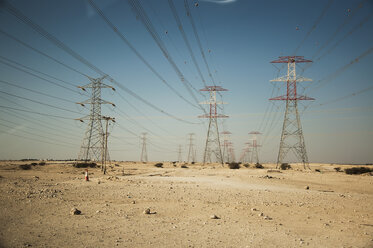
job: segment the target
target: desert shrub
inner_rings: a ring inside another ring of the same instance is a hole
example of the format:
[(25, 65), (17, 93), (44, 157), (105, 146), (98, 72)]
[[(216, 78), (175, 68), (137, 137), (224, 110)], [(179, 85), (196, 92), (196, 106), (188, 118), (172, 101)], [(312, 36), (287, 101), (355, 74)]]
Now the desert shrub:
[(195, 164), (195, 162), (191, 162), (191, 164)]
[(320, 169), (315, 169), (315, 172), (321, 172)]
[(255, 168), (261, 169), (265, 168), (259, 163), (256, 163), (255, 166)]
[(245, 167), (248, 168), (250, 167), (250, 164), (246, 163), (242, 165)]
[(32, 166), (36, 166), (38, 164), (36, 163), (31, 163)]
[(337, 172), (340, 172), (341, 171), (341, 167), (336, 167), (333, 169)]
[(174, 161), (173, 160), (172, 164), (176, 164), (178, 162)]
[(163, 163), (158, 163), (154, 164), (154, 166), (159, 168), (163, 168)]
[(240, 167), (239, 163), (233, 162), (232, 162), (228, 164), (228, 167), (231, 169), (239, 169)]
[(96, 163), (92, 162), (81, 162), (79, 163), (75, 163), (73, 166), (76, 168), (86, 168), (91, 167), (89, 168), (94, 168), (98, 165)]
[(47, 164), (46, 163), (45, 161), (41, 161), (40, 163), (39, 161), (39, 165), (43, 166)]
[(291, 165), (287, 163), (283, 163), (280, 165), (280, 169), (283, 170), (291, 169)]
[(349, 168), (345, 169), (345, 173), (348, 174), (361, 174), (371, 172), (373, 172), (373, 169), (371, 169), (367, 167), (351, 167), (353, 168)]
[(24, 170), (30, 170), (31, 168), (31, 164), (22, 164), (18, 166), (20, 167), (20, 168)]
[(188, 168), (188, 166), (184, 164), (185, 165), (181, 165), (181, 168)]

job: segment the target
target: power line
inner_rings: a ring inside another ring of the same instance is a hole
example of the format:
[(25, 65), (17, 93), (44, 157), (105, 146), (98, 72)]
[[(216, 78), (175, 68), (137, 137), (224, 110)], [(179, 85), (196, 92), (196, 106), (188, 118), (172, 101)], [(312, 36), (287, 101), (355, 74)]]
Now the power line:
[[(9, 3), (7, 0), (3, 0), (3, 5), (6, 10), (20, 20), (30, 27), (42, 36), (44, 37), (61, 49), (91, 69), (102, 76), (107, 76), (110, 82), (115, 83), (118, 87), (134, 97), (152, 108), (172, 118), (185, 123), (194, 124), (198, 124), (196, 123), (190, 122), (179, 118), (167, 112), (152, 104), (129, 89), (121, 84), (110, 76), (105, 73), (78, 54), (65, 44), (59, 40), (40, 26), (34, 22)], [(90, 78), (89, 76), (86, 77)]]
[(181, 34), (189, 52), (193, 62), (204, 85), (205, 86), (206, 86), (206, 82), (204, 78), (200, 68), (198, 64), (192, 49), (187, 37), (180, 19), (178, 14), (177, 13), (175, 6), (172, 0), (168, 0), (169, 5), (174, 17), (177, 24), (179, 30)]
[(309, 36), (316, 28), (317, 26), (320, 22), (326, 13), (327, 11), (330, 7), (334, 0), (329, 0), (327, 4), (323, 10), (320, 15), (315, 22), (304, 38), (295, 50), (296, 51), (292, 54), (296, 55), (298, 51), (305, 41)]
[(58, 83), (52, 81), (39, 76), (33, 73), (27, 71), (18, 67), (3, 61), (0, 61), (0, 63), (4, 64), (10, 67), (23, 72), (27, 74), (31, 75), (44, 81), (57, 86), (64, 89), (68, 90), (77, 94), (79, 94), (78, 92), (67, 87)]
[(93, 0), (88, 0), (89, 3), (109, 26), (120, 38), (136, 55), (158, 78), (171, 90), (178, 96), (189, 104), (195, 107), (196, 105), (192, 103), (183, 96), (170, 85), (150, 64), (137, 50), (119, 30), (104, 14), (100, 8), (95, 4)]
[(194, 34), (196, 38), (199, 49), (204, 62), (208, 71), (209, 77), (211, 78), (213, 85), (215, 85), (215, 81), (213, 77), (205, 55), (203, 50), (201, 42), (199, 37), (193, 17), (189, 7), (188, 0), (184, 0), (184, 6), (186, 10), (187, 16), (188, 16), (192, 26)]
[(43, 56), (63, 66), (68, 69), (77, 73), (88, 78), (90, 77), (86, 74), (80, 71), (79, 71), (72, 67), (60, 61), (45, 53), (31, 46), (24, 42), (12, 35), (0, 29), (0, 33), (17, 42), (25, 47), (26, 47)]
[(18, 88), (22, 89), (38, 94), (46, 96), (54, 99), (58, 99), (62, 101), (68, 102), (69, 103), (73, 103), (73, 101), (65, 99), (66, 98), (60, 98), (62, 97), (55, 96), (38, 91), (34, 90), (24, 87), (8, 82), (9, 81), (0, 80), (0, 83), (5, 84)]
[(74, 120), (74, 118), (72, 118), (61, 116), (54, 115), (32, 111), (21, 109), (11, 107), (7, 106), (0, 105), (0, 108), (10, 109), (12, 110), (24, 112), (36, 114), (44, 116), (54, 117), (56, 118), (65, 119)]
[[(30, 135), (39, 137), (44, 138), (50, 140), (52, 139), (50, 137), (42, 136), (44, 135), (39, 135), (23, 130), (18, 129), (17, 131), (21, 131), (22, 132)], [(11, 129), (14, 129), (14, 126), (10, 126), (0, 123), (0, 125)], [(70, 145), (74, 145), (76, 144), (66, 142), (62, 142), (58, 141), (60, 143), (62, 143)]]
[(14, 97), (21, 99), (30, 101), (36, 103), (37, 103), (41, 105), (46, 106), (57, 109), (62, 110), (73, 113), (77, 113), (80, 114), (79, 112), (68, 109), (67, 109), (60, 107), (49, 104), (34, 100), (24, 97), (23, 97), (9, 93), (2, 91), (0, 91), (0, 93), (1, 93)]
[(70, 85), (71, 86), (76, 87), (78, 86), (74, 84), (61, 79), (55, 77), (50, 75), (37, 70), (24, 65), (20, 63), (10, 59), (3, 56), (0, 56), (0, 58), (7, 61), (22, 67), (35, 72), (43, 75), (54, 79), (56, 80)]
[(147, 30), (152, 37), (153, 39), (161, 50), (164, 56), (170, 64), (176, 73), (182, 83), (197, 104), (198, 107), (206, 113), (205, 109), (198, 105), (198, 100), (192, 91), (192, 89), (198, 93), (200, 93), (193, 86), (185, 77), (176, 64), (172, 58), (168, 51), (152, 24), (142, 7), (139, 1), (135, 0), (128, 0), (128, 2), (131, 6), (133, 11), (137, 14)]

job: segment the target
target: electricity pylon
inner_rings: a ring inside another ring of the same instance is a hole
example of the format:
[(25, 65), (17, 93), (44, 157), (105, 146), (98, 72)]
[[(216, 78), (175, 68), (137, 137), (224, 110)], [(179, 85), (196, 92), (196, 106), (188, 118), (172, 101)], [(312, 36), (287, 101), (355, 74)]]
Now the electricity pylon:
[(106, 162), (108, 158), (108, 135), (109, 137), (108, 129), (109, 121), (115, 122), (115, 118), (110, 117), (106, 116), (102, 116), (103, 120), (105, 120), (105, 132), (103, 135), (103, 146), (102, 150), (103, 152), (102, 159), (102, 163), (101, 170), (102, 170), (105, 175), (106, 173)]
[(142, 144), (142, 148), (140, 160), (142, 162), (148, 162), (148, 158), (146, 144), (146, 137), (147, 133), (142, 133), (142, 138), (141, 136)]
[(253, 143), (249, 142), (245, 142), (246, 146), (242, 151), (240, 158), (240, 161), (244, 163), (251, 163), (250, 157), (251, 149), (251, 144)]
[(223, 134), (223, 153), (222, 151), (223, 162), (230, 162), (229, 156), (230, 156), (229, 150), (228, 146), (229, 148), (229, 135), (232, 133), (228, 131), (224, 131), (220, 133)]
[(191, 162), (195, 162), (195, 154), (194, 150), (193, 137), (194, 133), (190, 133), (188, 134), (189, 136), (189, 146), (188, 153), (187, 162), (188, 164), (191, 160)]
[(236, 161), (234, 149), (233, 144), (232, 142), (229, 142), (228, 147), (228, 152), (230, 155), (230, 161), (227, 162), (234, 162)]
[(284, 95), (272, 98), (269, 100), (279, 100), (286, 101), (286, 108), (283, 125), (277, 162), (276, 168), (278, 168), (280, 163), (282, 164), (289, 151), (293, 151), (295, 157), (303, 163), (304, 168), (310, 169), (306, 150), (305, 143), (298, 110), (298, 101), (305, 100), (313, 100), (315, 99), (302, 95), (298, 95), (297, 90), (297, 83), (307, 81), (313, 81), (310, 79), (296, 76), (296, 63), (305, 63), (313, 61), (304, 59), (303, 56), (283, 56), (276, 60), (270, 63), (287, 63), (287, 75), (270, 81), (273, 82), (286, 82), (286, 95)]
[(176, 161), (181, 162), (182, 162), (182, 145), (179, 145), (178, 150), (178, 160)]
[(255, 131), (253, 131), (249, 133), (252, 137), (252, 157), (251, 161), (253, 161), (255, 163), (259, 164), (258, 147), (262, 146), (258, 144), (257, 141), (257, 136), (261, 134), (262, 133)]
[(207, 135), (205, 148), (203, 160), (204, 165), (208, 159), (210, 163), (212, 154), (214, 154), (217, 162), (221, 163), (223, 166), (223, 158), (220, 143), (218, 127), (217, 118), (227, 118), (228, 116), (220, 114), (217, 114), (217, 104), (224, 104), (226, 103), (216, 101), (216, 91), (228, 91), (220, 86), (207, 86), (199, 91), (208, 91), (210, 95), (209, 101), (199, 103), (202, 104), (206, 104), (210, 105), (209, 113), (198, 117), (201, 118), (209, 118), (209, 123)]
[(100, 161), (100, 155), (102, 158), (103, 152), (103, 147), (104, 143), (103, 136), (104, 132), (103, 131), (102, 122), (103, 118), (101, 112), (101, 104), (110, 104), (115, 106), (115, 104), (101, 99), (101, 88), (110, 88), (115, 91), (116, 89), (112, 87), (101, 82), (105, 77), (104, 77), (93, 79), (95, 78), (88, 78), (92, 83), (82, 86), (77, 86), (84, 91), (87, 89), (91, 89), (91, 98), (81, 102), (76, 103), (84, 107), (86, 104), (90, 104), (90, 114), (82, 118), (78, 119), (83, 123), (85, 119), (89, 121), (85, 135), (83, 139), (78, 160), (93, 161)]

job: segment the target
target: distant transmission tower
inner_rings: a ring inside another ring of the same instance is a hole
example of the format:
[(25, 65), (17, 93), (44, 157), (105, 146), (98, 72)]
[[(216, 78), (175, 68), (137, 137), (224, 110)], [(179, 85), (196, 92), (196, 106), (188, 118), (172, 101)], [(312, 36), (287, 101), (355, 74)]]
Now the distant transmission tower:
[(181, 162), (182, 162), (182, 145), (179, 145), (178, 150), (178, 160), (176, 161)]
[(284, 162), (284, 160), (289, 151), (293, 151), (294, 155), (303, 163), (304, 168), (310, 168), (306, 150), (305, 143), (298, 110), (298, 101), (303, 100), (313, 100), (315, 99), (306, 96), (298, 95), (297, 90), (297, 83), (307, 81), (313, 81), (310, 79), (296, 76), (296, 63), (305, 63), (313, 61), (304, 59), (303, 56), (283, 56), (276, 60), (270, 63), (287, 63), (287, 75), (270, 81), (275, 82), (286, 82), (287, 86), (286, 95), (271, 98), (270, 100), (279, 100), (286, 101), (286, 108), (283, 125), (277, 162), (277, 167)]
[(115, 106), (113, 103), (105, 101), (101, 99), (101, 88), (111, 88), (112, 90), (116, 90), (112, 87), (101, 82), (106, 76), (96, 79), (90, 78), (91, 83), (83, 86), (78, 86), (85, 92), (87, 88), (91, 88), (91, 98), (85, 101), (77, 103), (83, 106), (90, 103), (90, 113), (89, 115), (79, 119), (82, 123), (85, 119), (89, 121), (85, 135), (83, 139), (78, 160), (93, 161), (100, 161), (100, 156), (102, 157), (104, 153), (103, 150), (104, 145), (104, 141), (103, 137), (104, 133), (102, 123), (103, 117), (101, 113), (101, 104), (110, 104)]
[(211, 155), (214, 154), (217, 162), (223, 164), (223, 158), (220, 143), (218, 127), (217, 118), (226, 118), (229, 116), (217, 114), (217, 104), (225, 104), (222, 102), (216, 102), (216, 91), (228, 91), (219, 86), (207, 86), (200, 91), (208, 91), (210, 95), (210, 99), (206, 102), (202, 102), (201, 104), (206, 104), (210, 105), (209, 113), (198, 117), (203, 118), (209, 118), (209, 125), (207, 135), (205, 148), (203, 160), (204, 165), (208, 159), (211, 163)]
[(102, 153), (103, 151), (102, 158), (102, 165), (101, 169), (106, 175), (106, 162), (108, 159), (108, 135), (109, 137), (108, 129), (109, 121), (115, 122), (115, 118), (110, 117), (106, 116), (102, 116), (103, 120), (105, 120), (105, 132), (103, 135), (103, 142)]
[(230, 160), (229, 155), (230, 157), (229, 148), (229, 135), (232, 133), (228, 131), (224, 131), (220, 133), (223, 134), (223, 150), (222, 154), (223, 158), (223, 162), (230, 162)]
[(233, 144), (232, 142), (229, 142), (228, 147), (229, 150), (228, 151), (230, 155), (230, 161), (227, 162), (234, 162), (236, 161), (234, 149)]
[(140, 160), (142, 162), (148, 162), (148, 158), (146, 144), (146, 137), (147, 133), (142, 133), (142, 138), (141, 136), (142, 144), (142, 148)]
[(189, 147), (188, 152), (187, 163), (191, 162), (195, 162), (195, 154), (194, 150), (193, 137), (194, 133), (190, 133), (188, 134), (189, 136)]
[(253, 161), (255, 163), (259, 164), (258, 148), (257, 150), (257, 148), (261, 146), (257, 143), (257, 136), (261, 134), (262, 133), (255, 131), (253, 131), (249, 133), (252, 137), (252, 146), (251, 144), (252, 150), (252, 157), (251, 161)]

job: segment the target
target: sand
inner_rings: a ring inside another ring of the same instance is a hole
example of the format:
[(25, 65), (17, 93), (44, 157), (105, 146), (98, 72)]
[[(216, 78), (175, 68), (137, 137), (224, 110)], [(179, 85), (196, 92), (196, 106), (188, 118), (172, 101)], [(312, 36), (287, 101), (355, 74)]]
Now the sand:
[[(187, 168), (180, 168), (181, 164), (165, 163), (164, 168), (156, 168), (153, 163), (116, 162), (104, 176), (99, 168), (89, 169), (90, 182), (84, 180), (84, 168), (74, 168), (66, 162), (49, 162), (44, 166), (34, 166), (29, 170), (21, 170), (18, 165), (26, 162), (5, 161), (0, 163), (0, 246), (5, 247), (218, 247), (373, 247), (373, 177), (369, 175), (347, 175), (343, 172), (335, 172), (334, 167), (346, 168), (350, 165), (311, 164), (312, 171), (303, 171), (300, 166), (293, 165), (293, 169), (284, 171), (273, 171), (274, 164), (264, 164), (264, 169), (242, 168), (234, 170), (216, 164), (206, 166), (189, 164)], [(69, 212), (75, 207), (82, 213), (74, 216)], [(151, 209), (149, 214), (143, 213), (147, 209)]]

